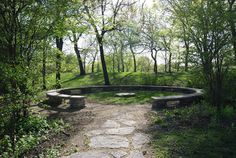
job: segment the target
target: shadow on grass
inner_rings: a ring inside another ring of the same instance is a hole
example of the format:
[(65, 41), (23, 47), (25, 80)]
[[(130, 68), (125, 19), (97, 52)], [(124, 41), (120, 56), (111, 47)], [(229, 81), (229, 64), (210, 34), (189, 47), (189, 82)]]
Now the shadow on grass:
[(86, 76), (75, 75), (74, 77), (64, 81), (61, 83), (63, 84), (73, 81), (79, 78), (85, 77)]
[(156, 157), (175, 158), (179, 157), (194, 158), (213, 158), (217, 157), (222, 158), (229, 158), (236, 157), (236, 128), (233, 126), (226, 126), (212, 125), (211, 121), (212, 117), (207, 117), (205, 112), (203, 115), (195, 114), (199, 112), (193, 107), (189, 107), (191, 108), (177, 109), (178, 110), (158, 111), (153, 117), (152, 115), (152, 120), (154, 124), (151, 128), (153, 129), (151, 132), (153, 136), (152, 145), (155, 151)]
[(236, 133), (235, 135), (236, 130), (216, 129), (210, 129), (206, 130), (197, 128), (191, 129), (181, 129), (177, 130), (177, 129), (170, 131), (156, 134), (153, 138), (153, 141), (156, 154), (160, 157), (197, 157), (195, 158), (202, 157), (210, 158), (221, 157), (227, 157), (231, 158), (236, 156)]

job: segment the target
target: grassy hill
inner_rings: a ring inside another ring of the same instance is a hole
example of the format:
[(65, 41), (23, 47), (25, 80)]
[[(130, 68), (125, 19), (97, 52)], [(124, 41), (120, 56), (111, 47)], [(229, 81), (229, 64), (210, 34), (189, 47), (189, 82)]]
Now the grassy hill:
[[(180, 86), (197, 87), (202, 87), (202, 84), (200, 76), (195, 73), (196, 72), (188, 73), (183, 72), (177, 73), (160, 73), (157, 75), (153, 74), (155, 73), (127, 72), (124, 72), (120, 73), (109, 73), (110, 80), (112, 85), (166, 85)], [(103, 74), (101, 73), (88, 74), (84, 76), (80, 76), (76, 73), (62, 73), (61, 75), (61, 79), (62, 87), (76, 87), (88, 85), (104, 85)], [(55, 84), (55, 74), (50, 74), (47, 79), (49, 88), (53, 88)]]

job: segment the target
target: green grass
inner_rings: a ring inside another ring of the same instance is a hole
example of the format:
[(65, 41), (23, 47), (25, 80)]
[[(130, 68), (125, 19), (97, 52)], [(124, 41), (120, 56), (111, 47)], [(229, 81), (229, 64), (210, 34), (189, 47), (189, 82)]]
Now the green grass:
[[(201, 77), (198, 73), (194, 72), (184, 73), (186, 72), (172, 73), (160, 73), (157, 75), (153, 74), (155, 73), (129, 72), (123, 72), (119, 73), (109, 73), (109, 75), (110, 81), (112, 85), (166, 85), (182, 86), (195, 87), (201, 87), (202, 85), (201, 81)], [(103, 85), (104, 83), (103, 75), (102, 73), (98, 73), (90, 74), (84, 76), (80, 76), (79, 77), (77, 73), (62, 73), (61, 76), (61, 81), (62, 87), (76, 87), (90, 85)], [(52, 74), (47, 76), (48, 87), (52, 89), (55, 84), (55, 74)]]
[(136, 95), (132, 97), (119, 97), (115, 96), (117, 92), (118, 93), (121, 93), (117, 91), (113, 91), (111, 92), (103, 92), (86, 94), (86, 95), (90, 101), (96, 102), (104, 104), (118, 104), (122, 105), (129, 104), (143, 104), (148, 103), (151, 101), (151, 97), (154, 96), (158, 97), (159, 96), (164, 96), (175, 95), (179, 93), (170, 92), (166, 92), (146, 91), (134, 91), (134, 92)]
[(156, 157), (161, 158), (161, 157), (166, 158), (184, 157), (189, 158), (200, 158), (198, 157), (205, 158), (215, 158), (226, 157), (230, 158), (232, 157), (236, 157), (236, 129), (229, 130), (225, 129), (211, 129), (205, 130), (197, 128), (196, 129), (192, 129), (180, 130), (176, 130), (165, 133), (159, 133), (155, 135), (153, 143), (154, 149), (155, 149)]
[[(159, 111), (155, 114), (152, 114), (151, 119), (153, 123), (157, 130), (153, 131), (153, 135), (152, 144), (155, 154), (157, 158), (177, 158), (181, 157), (186, 158), (214, 158), (218, 157), (227, 158), (236, 157), (236, 128), (232, 120), (224, 118), (221, 123), (215, 121), (216, 119), (216, 109), (212, 107), (206, 106), (197, 105), (192, 107), (172, 110), (164, 111)], [(235, 111), (233, 117), (235, 121)]]

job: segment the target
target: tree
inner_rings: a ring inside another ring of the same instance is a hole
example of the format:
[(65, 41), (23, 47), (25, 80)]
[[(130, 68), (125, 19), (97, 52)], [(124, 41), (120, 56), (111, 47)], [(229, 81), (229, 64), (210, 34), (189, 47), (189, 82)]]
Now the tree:
[(235, 0), (228, 0), (228, 10), (229, 14), (228, 19), (231, 31), (232, 41), (233, 46), (234, 50), (235, 61), (236, 63), (236, 32), (235, 23), (236, 23), (235, 19), (236, 13), (234, 12), (236, 12), (234, 4), (235, 4)]
[[(166, 54), (165, 53), (165, 60), (169, 59), (168, 60), (168, 72), (171, 73), (172, 71), (172, 57), (173, 53), (172, 52), (172, 47), (171, 49), (172, 45), (173, 37), (172, 33), (170, 29), (165, 29), (167, 30), (163, 30), (161, 34), (162, 34), (161, 36), (162, 42), (161, 42), (165, 52), (166, 53), (168, 52), (168, 58)], [(166, 67), (166, 64), (165, 65)]]
[(176, 33), (177, 33), (177, 37), (179, 38), (181, 43), (184, 43), (185, 50), (184, 53), (184, 70), (187, 71), (188, 71), (189, 67), (189, 61), (190, 63), (189, 58), (190, 60), (191, 43), (192, 43), (190, 39), (191, 39), (189, 34), (188, 33), (185, 18), (181, 16), (180, 17), (172, 15), (175, 16), (172, 18), (178, 18), (174, 20), (175, 22), (173, 27), (177, 30)]
[(76, 54), (77, 58), (80, 71), (80, 75), (82, 76), (86, 74), (82, 59), (81, 54), (81, 52), (78, 46), (78, 42), (80, 38), (82, 35), (82, 34), (81, 32), (78, 36), (75, 32), (72, 32), (72, 40), (70, 37), (70, 39), (74, 46), (74, 50)]
[(107, 0), (98, 0), (94, 2), (90, 1), (84, 1), (85, 10), (88, 17), (87, 21), (88, 21), (93, 29), (96, 36), (97, 41), (99, 45), (100, 56), (101, 60), (104, 78), (105, 85), (110, 85), (109, 77), (108, 75), (106, 62), (105, 58), (104, 47), (104, 37), (107, 32), (109, 32), (113, 31), (117, 29), (119, 24), (117, 21), (118, 14), (121, 9), (126, 5), (123, 0), (117, 0), (116, 2)]
[(227, 58), (230, 56), (230, 28), (226, 20), (228, 15), (225, 11), (225, 3), (220, 0), (205, 0), (192, 2), (182, 0), (176, 1), (169, 1), (171, 5), (177, 13), (177, 16), (181, 16), (185, 18), (187, 30), (194, 44), (197, 54), (201, 61), (201, 64), (206, 83), (207, 83), (207, 90), (212, 104), (217, 107), (219, 112), (222, 105), (223, 99), (223, 91), (224, 79), (227, 72), (228, 66)]
[(137, 65), (136, 58), (136, 54), (141, 53), (136, 51), (138, 50), (136, 50), (140, 45), (140, 38), (138, 32), (135, 27), (135, 26), (131, 24), (131, 25), (128, 26), (123, 32), (123, 34), (125, 38), (126, 44), (125, 44), (129, 49), (131, 53), (133, 60), (133, 72), (137, 72)]
[(163, 50), (163, 46), (161, 45), (160, 36), (160, 31), (161, 29), (159, 25), (158, 27), (158, 22), (159, 24), (161, 20), (158, 17), (156, 12), (155, 11), (157, 8), (153, 6), (153, 7), (154, 8), (150, 9), (144, 13), (143, 12), (142, 25), (143, 23), (142, 32), (142, 42), (143, 46), (151, 52), (151, 58), (153, 59), (154, 65), (153, 70), (156, 75), (158, 73), (157, 68), (157, 58), (158, 52)]
[(16, 126), (22, 117), (28, 117), (28, 107), (34, 93), (32, 86), (32, 81), (34, 81), (34, 76), (31, 75), (34, 69), (32, 60), (37, 53), (38, 46), (51, 32), (53, 28), (54, 22), (50, 16), (46, 15), (50, 13), (50, 10), (45, 2), (29, 0), (30, 1), (13, 0), (15, 1), (3, 0), (0, 3), (0, 67), (0, 71), (1, 75), (0, 80), (1, 84), (1, 89), (3, 89), (5, 106), (4, 107), (7, 111), (7, 117), (9, 117), (9, 126), (5, 129), (11, 140), (11, 144), (13, 148), (13, 152), (12, 155), (14, 155), (16, 142), (18, 139), (16, 136), (19, 131)]
[(67, 25), (68, 35), (70, 40), (73, 44), (74, 46), (74, 50), (77, 57), (79, 67), (80, 71), (80, 75), (82, 76), (86, 74), (85, 67), (83, 64), (83, 60), (82, 60), (80, 48), (79, 49), (78, 43), (83, 34), (85, 34), (88, 29), (87, 23), (84, 19), (83, 15), (84, 13), (82, 5), (83, 4), (79, 1), (75, 1), (75, 3), (69, 8), (70, 12), (70, 14), (68, 18), (67, 19)]
[(53, 13), (51, 13), (52, 18), (56, 19), (56, 23), (54, 27), (53, 34), (55, 41), (57, 50), (56, 53), (56, 88), (61, 88), (61, 65), (63, 44), (63, 39), (66, 35), (67, 33), (67, 29), (66, 20), (69, 15), (70, 17), (70, 12), (68, 11), (70, 8), (71, 5), (72, 7), (74, 3), (69, 1), (63, 0), (59, 0), (61, 1), (56, 0), (51, 4), (52, 8), (51, 8)]

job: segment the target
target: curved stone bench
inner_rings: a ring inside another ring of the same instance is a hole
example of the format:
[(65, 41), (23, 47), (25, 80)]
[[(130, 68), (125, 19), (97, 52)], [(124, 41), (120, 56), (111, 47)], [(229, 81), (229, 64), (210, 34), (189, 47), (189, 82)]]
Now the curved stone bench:
[(153, 96), (152, 99), (152, 108), (154, 109), (158, 109), (162, 108), (169, 107), (174, 103), (178, 106), (184, 106), (189, 105), (200, 100), (202, 98), (203, 92), (201, 89), (189, 88), (182, 87), (164, 86), (141, 85), (113, 85), (111, 86), (87, 86), (76, 88), (67, 88), (63, 89), (53, 90), (47, 92), (47, 96), (49, 99), (49, 103), (52, 105), (57, 105), (61, 104), (63, 99), (69, 99), (71, 107), (85, 106), (85, 96), (83, 96), (83, 94), (99, 92), (120, 91), (130, 92), (135, 91), (159, 91), (172, 92), (183, 93), (180, 95), (171, 96), (157, 97)]
[(187, 106), (193, 104), (194, 102), (198, 102), (202, 99), (203, 95), (203, 91), (200, 89), (186, 88), (188, 89), (193, 93), (189, 94), (185, 94), (172, 96), (156, 97), (152, 97), (153, 101), (152, 102), (152, 109), (157, 109), (170, 108), (178, 106)]
[(85, 98), (87, 97), (83, 96), (75, 95), (63, 94), (59, 93), (61, 92), (61, 89), (57, 89), (59, 90), (51, 90), (46, 93), (47, 97), (48, 97), (48, 101), (49, 105), (56, 106), (61, 104), (63, 100), (69, 100), (70, 107), (72, 108), (76, 108), (85, 106)]

